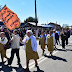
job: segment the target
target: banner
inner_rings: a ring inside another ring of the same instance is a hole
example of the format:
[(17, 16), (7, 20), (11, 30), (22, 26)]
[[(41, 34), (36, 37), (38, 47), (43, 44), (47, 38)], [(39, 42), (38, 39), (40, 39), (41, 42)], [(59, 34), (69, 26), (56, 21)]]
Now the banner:
[(0, 13), (0, 21), (2, 19), (1, 12)]
[(8, 29), (12, 30), (19, 27), (20, 25), (19, 19), (16, 14), (12, 11), (5, 5), (1, 11), (0, 12), (0, 18), (4, 24)]

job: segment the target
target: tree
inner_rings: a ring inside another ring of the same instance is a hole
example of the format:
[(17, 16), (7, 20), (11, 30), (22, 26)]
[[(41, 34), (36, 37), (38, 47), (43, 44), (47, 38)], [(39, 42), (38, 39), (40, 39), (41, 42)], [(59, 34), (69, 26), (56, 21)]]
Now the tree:
[(38, 17), (37, 20), (34, 19), (36, 18), (30, 17), (29, 17), (25, 20), (24, 21), (25, 23), (30, 22), (36, 22), (37, 21), (38, 24)]
[(31, 17), (29, 17), (25, 20), (24, 21), (25, 23), (30, 22), (35, 22), (35, 18)]
[(69, 26), (66, 26), (66, 29), (69, 29)]

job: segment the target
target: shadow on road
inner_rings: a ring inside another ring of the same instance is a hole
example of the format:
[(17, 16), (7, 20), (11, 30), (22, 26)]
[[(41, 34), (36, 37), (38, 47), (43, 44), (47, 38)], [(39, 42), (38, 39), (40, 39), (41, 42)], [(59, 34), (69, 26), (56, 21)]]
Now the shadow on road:
[(0, 68), (0, 72), (2, 71), (5, 72), (11, 72), (12, 70), (12, 68), (7, 65), (1, 64), (0, 62), (0, 66), (3, 66)]
[(66, 51), (72, 51), (72, 49), (66, 49)]
[[(0, 66), (3, 66), (0, 68), (0, 72), (3, 71), (3, 72), (13, 72), (13, 69), (15, 69), (16, 70), (16, 72), (27, 72), (26, 70), (24, 70), (24, 68), (21, 66), (21, 64), (19, 64), (19, 67), (12, 67), (12, 66), (4, 65), (4, 64), (0, 63)], [(29, 72), (29, 71), (28, 72)]]
[(65, 62), (67, 62), (67, 60), (63, 58), (55, 56), (50, 56), (44, 55), (45, 57), (50, 58), (54, 60), (61, 60)]
[(59, 51), (72, 51), (72, 49), (64, 49), (66, 50), (60, 49), (56, 49)]
[(70, 45), (66, 45), (68, 46), (72, 46), (72, 44), (68, 44)]
[(37, 71), (32, 71), (35, 72), (44, 72), (42, 69), (41, 71), (38, 65), (37, 67)]
[(59, 51), (65, 51), (67, 50), (60, 49), (56, 49)]

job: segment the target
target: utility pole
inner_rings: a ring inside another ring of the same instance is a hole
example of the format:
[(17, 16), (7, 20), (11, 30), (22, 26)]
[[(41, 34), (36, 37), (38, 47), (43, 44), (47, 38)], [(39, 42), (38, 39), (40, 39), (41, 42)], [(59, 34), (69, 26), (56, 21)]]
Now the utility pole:
[(35, 33), (37, 39), (38, 36), (38, 32), (37, 27), (37, 13), (36, 4), (36, 0), (35, 1), (35, 17), (36, 29), (36, 35)]
[(35, 1), (35, 17), (36, 29), (37, 31), (37, 13), (36, 4), (36, 0)]

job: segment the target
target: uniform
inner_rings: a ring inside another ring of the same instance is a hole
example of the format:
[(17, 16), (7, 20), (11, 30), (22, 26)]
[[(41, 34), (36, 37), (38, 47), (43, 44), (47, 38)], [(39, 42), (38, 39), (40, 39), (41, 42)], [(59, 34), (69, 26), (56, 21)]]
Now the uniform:
[(48, 47), (48, 51), (53, 52), (54, 51), (53, 40), (53, 36), (49, 37), (49, 35), (47, 39)]
[(2, 58), (6, 57), (6, 49), (5, 51), (4, 47), (8, 41), (9, 40), (5, 37), (1, 38), (0, 36), (0, 50), (1, 56)]
[[(22, 42), (22, 44), (26, 44), (26, 59), (29, 60), (34, 59), (35, 60), (39, 59), (39, 57), (37, 51), (37, 43), (36, 38), (32, 35), (29, 37), (25, 37), (25, 38)], [(35, 53), (33, 53), (34, 50)]]
[(41, 49), (45, 49), (45, 36), (44, 35), (42, 36), (41, 34), (40, 41)]

